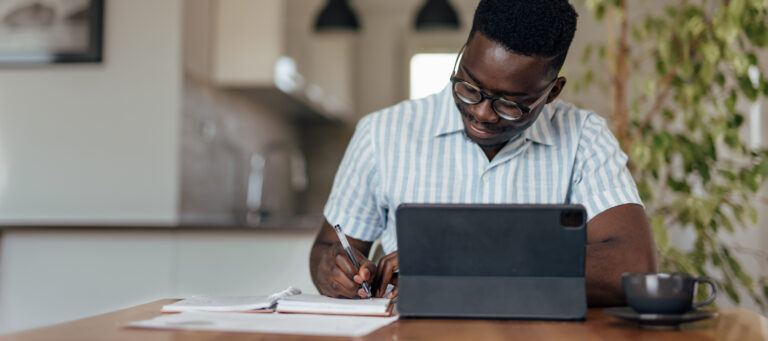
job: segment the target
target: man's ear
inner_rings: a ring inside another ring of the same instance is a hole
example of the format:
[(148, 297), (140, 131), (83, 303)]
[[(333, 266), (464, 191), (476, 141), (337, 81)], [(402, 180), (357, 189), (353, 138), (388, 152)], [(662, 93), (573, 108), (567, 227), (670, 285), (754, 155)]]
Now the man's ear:
[(565, 85), (567, 81), (566, 77), (558, 77), (548, 96), (546, 103), (549, 103), (553, 101), (558, 97)]

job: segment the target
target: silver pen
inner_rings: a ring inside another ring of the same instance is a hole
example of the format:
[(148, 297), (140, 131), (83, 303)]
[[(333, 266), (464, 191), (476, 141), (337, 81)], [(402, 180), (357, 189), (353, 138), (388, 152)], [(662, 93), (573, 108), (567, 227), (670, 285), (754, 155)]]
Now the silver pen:
[[(353, 253), (350, 245), (340, 225), (336, 224), (334, 228), (341, 243), (351, 261), (359, 272), (360, 266), (358, 262), (357, 262), (356, 258)], [(371, 290), (369, 285), (366, 280), (362, 282), (362, 287), (368, 297), (372, 298)]]

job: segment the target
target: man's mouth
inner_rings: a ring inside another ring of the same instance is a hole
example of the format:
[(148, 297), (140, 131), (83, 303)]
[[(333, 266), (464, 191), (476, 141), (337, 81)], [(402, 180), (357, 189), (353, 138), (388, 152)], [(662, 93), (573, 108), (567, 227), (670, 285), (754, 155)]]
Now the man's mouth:
[(499, 134), (504, 130), (500, 129), (492, 129), (488, 127), (488, 125), (475, 120), (473, 116), (466, 112), (463, 108), (459, 106), (459, 110), (461, 114), (466, 120), (467, 124), (466, 125), (467, 130), (477, 137), (482, 138), (487, 138), (495, 136)]
[(473, 134), (479, 137), (483, 138), (487, 138), (492, 137), (498, 134), (499, 132), (495, 130), (488, 129), (481, 124), (476, 121), (470, 120), (468, 126), (469, 130), (471, 130)]

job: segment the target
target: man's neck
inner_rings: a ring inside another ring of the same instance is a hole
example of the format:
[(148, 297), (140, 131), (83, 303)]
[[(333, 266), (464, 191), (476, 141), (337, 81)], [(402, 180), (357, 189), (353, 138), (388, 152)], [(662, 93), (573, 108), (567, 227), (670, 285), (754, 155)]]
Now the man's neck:
[(484, 153), (488, 159), (490, 161), (494, 160), (493, 159), (504, 146), (505, 145), (498, 145), (500, 146), (486, 147), (481, 147)]

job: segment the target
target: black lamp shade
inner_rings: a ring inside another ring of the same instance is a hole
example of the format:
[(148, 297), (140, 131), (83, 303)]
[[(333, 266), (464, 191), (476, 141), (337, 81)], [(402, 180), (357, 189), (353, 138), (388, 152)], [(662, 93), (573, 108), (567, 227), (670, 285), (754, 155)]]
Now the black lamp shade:
[(346, 0), (329, 0), (325, 6), (320, 12), (316, 19), (314, 27), (315, 31), (342, 30), (348, 30), (355, 31), (359, 29), (359, 24), (356, 15)]
[(441, 29), (458, 29), (460, 25), (457, 14), (453, 7), (449, 4), (447, 0), (428, 0), (419, 10), (416, 18), (415, 27), (418, 30)]

